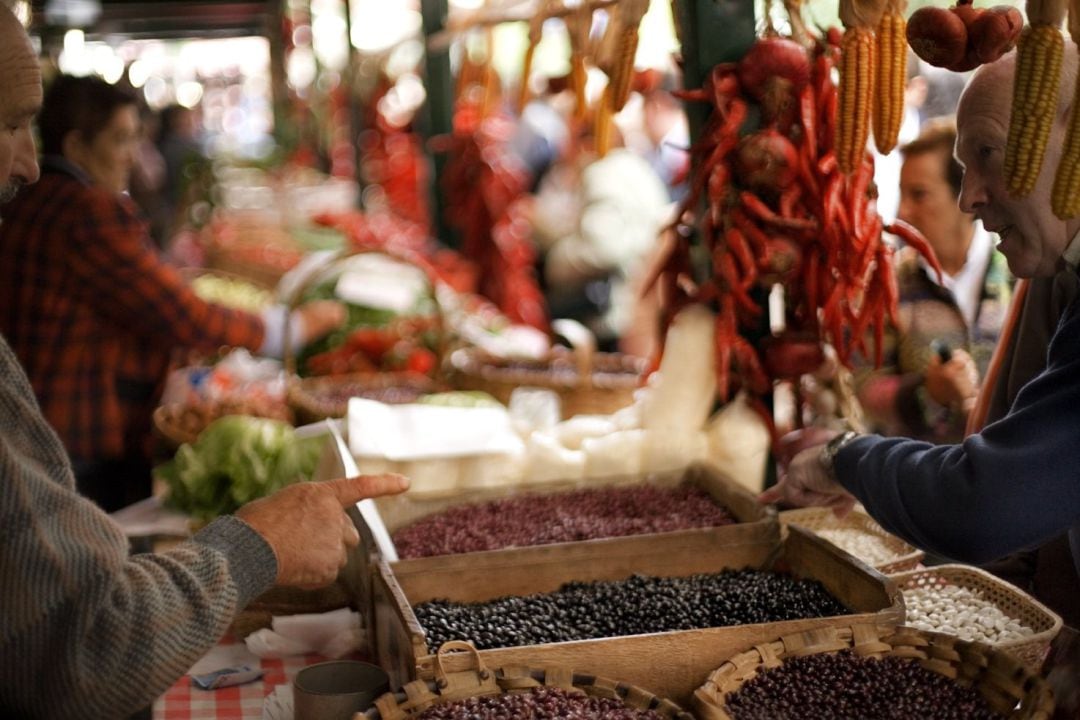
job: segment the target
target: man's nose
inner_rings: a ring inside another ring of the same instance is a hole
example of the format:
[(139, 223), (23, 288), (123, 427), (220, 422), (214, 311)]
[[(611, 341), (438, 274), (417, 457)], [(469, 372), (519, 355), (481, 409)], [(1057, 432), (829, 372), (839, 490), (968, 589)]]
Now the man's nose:
[(959, 207), (963, 212), (970, 213), (974, 213), (977, 209), (986, 204), (988, 200), (984, 182), (977, 173), (965, 172), (961, 184), (961, 191), (958, 200)]
[(12, 171), (12, 175), (21, 179), (27, 184), (35, 183), (40, 178), (40, 170), (38, 164), (36, 150), (32, 134), (29, 130), (20, 131), (15, 151)]

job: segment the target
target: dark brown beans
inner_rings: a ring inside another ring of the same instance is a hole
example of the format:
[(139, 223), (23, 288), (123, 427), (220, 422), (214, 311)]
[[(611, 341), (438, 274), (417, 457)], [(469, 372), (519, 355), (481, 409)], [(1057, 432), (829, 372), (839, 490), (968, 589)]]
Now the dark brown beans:
[(542, 687), (523, 693), (503, 694), (472, 698), (431, 707), (420, 715), (417, 720), (537, 720), (662, 720), (662, 716), (651, 710), (640, 710), (628, 707), (618, 700), (570, 694), (561, 689)]
[(490, 502), (457, 506), (425, 518), (396, 532), (392, 537), (401, 558), (411, 558), (557, 543), (719, 526), (734, 523), (734, 517), (705, 491), (691, 483), (666, 488), (650, 485), (614, 488), (595, 488), (561, 493), (523, 495)]
[(507, 596), (483, 603), (456, 603), (438, 599), (416, 605), (414, 611), (425, 631), (429, 649), (435, 649), (448, 640), (470, 640), (478, 649), (487, 649), (671, 631), (739, 625), (851, 614), (818, 581), (797, 579), (782, 573), (752, 570), (726, 570), (719, 573), (676, 578), (636, 576), (617, 582), (569, 582), (555, 592), (521, 596)]
[(1002, 716), (992, 711), (978, 691), (969, 687), (962, 687), (950, 679), (924, 668), (914, 661), (893, 657), (879, 659), (855, 656), (849, 650), (837, 653), (812, 655), (787, 660), (782, 666), (761, 672), (725, 698), (727, 710), (734, 720), (773, 720), (796, 717), (820, 720), (909, 720), (913, 718), (933, 718), (937, 720), (1002, 720)]

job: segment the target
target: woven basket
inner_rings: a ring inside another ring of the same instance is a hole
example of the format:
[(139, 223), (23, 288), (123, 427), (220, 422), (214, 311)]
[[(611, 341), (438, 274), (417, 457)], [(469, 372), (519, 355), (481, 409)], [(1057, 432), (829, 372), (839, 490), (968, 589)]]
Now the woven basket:
[(431, 378), (413, 373), (384, 372), (380, 373), (360, 373), (336, 376), (325, 376), (293, 380), (288, 389), (288, 401), (300, 424), (306, 424), (329, 418), (342, 418), (347, 414), (348, 398), (336, 396), (331, 398), (326, 394), (345, 387), (355, 388), (349, 396), (376, 400), (389, 404), (397, 404), (413, 402), (421, 395), (437, 391), (437, 385)]
[(780, 666), (785, 658), (836, 652), (850, 648), (858, 656), (910, 658), (927, 669), (952, 679), (963, 686), (976, 688), (994, 710), (1009, 719), (1050, 720), (1054, 707), (1051, 690), (1043, 679), (1012, 656), (983, 644), (966, 642), (951, 636), (925, 632), (906, 627), (892, 628), (869, 625), (854, 625), (846, 628), (823, 628), (783, 637), (734, 656), (709, 675), (704, 685), (695, 691), (694, 706), (697, 716), (703, 720), (732, 720), (726, 709), (726, 694), (737, 690), (763, 670)]
[[(426, 274), (431, 284), (431, 299), (435, 306), (433, 329), (438, 337), (435, 352), (439, 360), (438, 368), (448, 353), (449, 335), (443, 309), (439, 302), (431, 267), (416, 264), (413, 260), (391, 250), (367, 248), (353, 248), (337, 252), (328, 258), (325, 264), (307, 275), (292, 291), (288, 302), (290, 310), (294, 310), (303, 302), (304, 294), (314, 285), (331, 278), (343, 262), (360, 255), (370, 254), (381, 255), (401, 263), (414, 266)], [(286, 369), (290, 374), (296, 374), (297, 370), (296, 348), (292, 347), (289, 323), (292, 313), (286, 314), (283, 355)]]
[[(347, 385), (361, 388), (353, 396), (379, 400), (391, 404), (414, 401), (418, 395), (439, 391), (441, 385), (429, 376), (408, 372), (377, 372), (319, 376), (300, 379), (296, 374), (297, 360), (294, 350), (290, 345), (290, 333), (287, 321), (284, 336), (285, 342), (284, 355), (286, 371), (293, 377), (288, 390), (288, 401), (302, 423), (316, 422), (323, 419), (344, 417), (347, 412), (348, 399), (328, 400), (323, 396), (334, 388)], [(338, 252), (318, 271), (312, 273), (294, 290), (290, 303), (290, 309), (296, 308), (305, 293), (313, 284), (324, 281), (341, 262), (358, 255), (370, 253), (384, 255), (400, 262), (411, 264), (409, 259), (383, 249), (351, 249)], [(433, 286), (431, 297), (435, 305), (434, 328), (438, 339), (435, 351), (438, 358), (436, 369), (437, 376), (447, 352), (449, 339), (443, 311)], [(429, 269), (421, 267), (430, 276)]]
[(554, 391), (560, 397), (563, 419), (582, 414), (610, 414), (633, 403), (633, 392), (641, 385), (646, 363), (642, 358), (614, 353), (593, 353), (579, 349), (572, 352), (556, 350), (545, 359), (532, 361), (497, 359), (475, 349), (461, 349), (452, 354), (453, 384), (460, 389), (485, 391), (504, 404), (508, 404), (513, 391), (520, 387), (535, 387)]
[(837, 518), (831, 509), (811, 507), (781, 512), (778, 517), (783, 530), (788, 525), (798, 525), (813, 532), (825, 529), (831, 530), (840, 529), (854, 530), (876, 538), (896, 556), (886, 561), (865, 562), (884, 574), (896, 573), (913, 569), (919, 565), (925, 553), (886, 531), (872, 518), (863, 511), (853, 510), (843, 519)]
[[(629, 707), (641, 710), (652, 710), (662, 717), (678, 720), (694, 720), (692, 716), (670, 701), (659, 698), (643, 689), (592, 675), (578, 674), (563, 668), (532, 669), (520, 666), (510, 666), (492, 671), (486, 668), (477, 651), (471, 644), (461, 641), (450, 641), (441, 646), (435, 658), (435, 681), (416, 680), (405, 685), (402, 692), (385, 694), (376, 700), (375, 707), (367, 712), (365, 717), (371, 720), (404, 720), (417, 717), (430, 707), (469, 698), (517, 692), (525, 692), (537, 687), (551, 687), (595, 697), (619, 700)], [(443, 656), (452, 651), (465, 651), (471, 653), (476, 668), (465, 671), (448, 673), (442, 666)]]
[(957, 586), (968, 590), (994, 605), (1006, 615), (1034, 631), (1032, 636), (1021, 639), (990, 643), (994, 647), (1005, 651), (1018, 658), (1030, 668), (1037, 671), (1041, 668), (1053, 641), (1062, 627), (1062, 619), (1044, 605), (1012, 585), (980, 569), (969, 566), (950, 564), (891, 575), (900, 589), (926, 588)]
[(205, 427), (218, 418), (230, 414), (246, 414), (256, 417), (264, 417), (294, 424), (294, 412), (282, 402), (278, 410), (255, 413), (239, 413), (234, 410), (217, 412), (211, 404), (205, 412), (182, 404), (173, 404), (158, 406), (152, 416), (154, 428), (158, 435), (174, 448), (194, 442)]

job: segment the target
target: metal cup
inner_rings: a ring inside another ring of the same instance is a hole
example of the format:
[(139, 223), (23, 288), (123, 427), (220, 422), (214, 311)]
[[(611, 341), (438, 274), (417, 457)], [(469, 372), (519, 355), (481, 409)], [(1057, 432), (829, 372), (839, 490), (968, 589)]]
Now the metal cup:
[(299, 670), (294, 681), (294, 720), (351, 720), (354, 713), (365, 711), (373, 705), (374, 700), (389, 690), (389, 679), (387, 673), (377, 666), (364, 662), (343, 660), (320, 663)]

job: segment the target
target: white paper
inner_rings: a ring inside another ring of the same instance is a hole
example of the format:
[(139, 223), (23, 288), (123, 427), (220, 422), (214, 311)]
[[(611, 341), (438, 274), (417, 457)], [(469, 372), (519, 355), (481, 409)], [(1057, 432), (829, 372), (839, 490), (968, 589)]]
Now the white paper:
[(513, 429), (509, 414), (505, 408), (485, 407), (458, 408), (416, 404), (390, 405), (361, 398), (350, 398), (348, 408), (349, 450), (357, 457), (373, 456), (402, 461), (521, 452), (522, 442)]
[(380, 255), (369, 254), (354, 257), (349, 261), (348, 268), (340, 275), (335, 288), (335, 294), (339, 299), (356, 305), (388, 310), (398, 313), (405, 313), (411, 310), (428, 288), (428, 280), (424, 273), (416, 268)]

